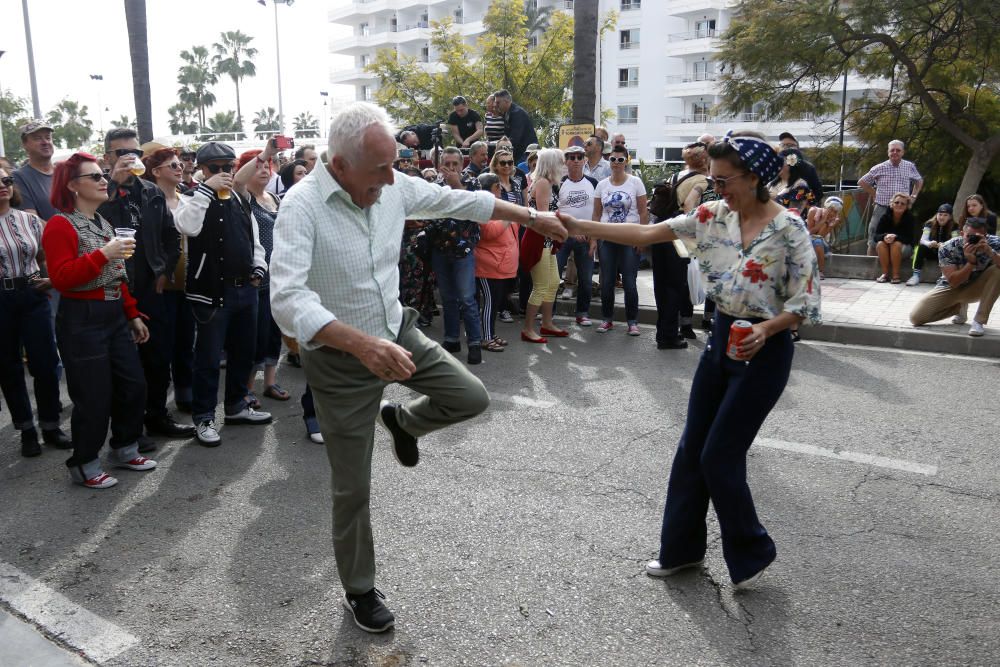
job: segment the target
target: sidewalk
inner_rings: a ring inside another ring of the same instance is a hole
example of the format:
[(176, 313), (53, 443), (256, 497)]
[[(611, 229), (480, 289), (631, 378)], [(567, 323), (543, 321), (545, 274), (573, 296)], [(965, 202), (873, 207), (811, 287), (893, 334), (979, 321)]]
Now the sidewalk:
[[(803, 339), (851, 344), (1000, 358), (1000, 312), (995, 308), (986, 326), (986, 335), (978, 339), (968, 336), (969, 324), (954, 325), (948, 320), (922, 327), (913, 327), (909, 322), (908, 314), (917, 301), (934, 287), (930, 283), (911, 287), (858, 279), (828, 278), (821, 282), (823, 325), (818, 327), (803, 326), (799, 332)], [(641, 270), (638, 277), (638, 284), (641, 324), (656, 324), (656, 313), (651, 270)], [(573, 315), (574, 302), (559, 298), (557, 302), (558, 314)], [(622, 290), (616, 290), (616, 319), (624, 319)], [(600, 298), (595, 289), (591, 309), (591, 317), (600, 316)], [(701, 306), (695, 306), (695, 323), (700, 322)], [(976, 313), (976, 303), (969, 306), (969, 319)]]

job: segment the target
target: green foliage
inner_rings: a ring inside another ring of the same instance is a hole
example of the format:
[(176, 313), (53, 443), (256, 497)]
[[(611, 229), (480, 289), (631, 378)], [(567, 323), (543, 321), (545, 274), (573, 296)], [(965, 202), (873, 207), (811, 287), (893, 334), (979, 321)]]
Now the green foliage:
[(179, 70), (177, 80), (181, 86), (178, 91), (178, 96), (181, 102), (188, 104), (197, 110), (199, 125), (203, 127), (206, 123), (205, 113), (207, 108), (215, 104), (216, 98), (210, 87), (218, 82), (218, 77), (210, 62), (208, 49), (203, 46), (195, 46), (189, 51), (181, 51), (180, 56), (185, 63)]
[(242, 127), (237, 118), (235, 111), (216, 112), (208, 121), (207, 126), (202, 130), (206, 132), (205, 140), (209, 140), (207, 134), (210, 133), (215, 136), (211, 137), (212, 140), (228, 140), (230, 137), (220, 135), (232, 134), (232, 141), (237, 139), (237, 133), (242, 133)]
[(26, 157), (21, 141), (19, 128), (29, 117), (29, 108), (27, 100), (15, 96), (7, 89), (0, 97), (0, 118), (2, 118), (2, 129), (5, 153), (5, 157), (16, 163)]
[(277, 115), (277, 111), (272, 107), (268, 107), (257, 112), (253, 118), (254, 130), (257, 134), (257, 138), (264, 139), (281, 130), (281, 125)]
[(319, 137), (319, 121), (309, 112), (302, 112), (295, 117), (293, 121), (293, 127), (295, 131), (295, 136), (301, 138), (312, 138)]
[(199, 126), (196, 109), (187, 103), (181, 102), (172, 106), (168, 109), (169, 119), (169, 129), (172, 134), (194, 134), (198, 132)]
[(242, 124), (242, 119), (240, 95), (240, 82), (243, 78), (256, 76), (256, 69), (252, 59), (257, 55), (257, 49), (249, 46), (253, 38), (238, 30), (222, 32), (220, 36), (221, 41), (213, 44), (215, 52), (213, 59), (214, 70), (216, 75), (228, 75), (234, 82), (236, 89), (237, 117), (239, 123)]
[(66, 148), (77, 148), (83, 145), (93, 134), (93, 123), (87, 116), (88, 106), (81, 106), (78, 102), (64, 98), (48, 114), (46, 120), (54, 127), (53, 138), (54, 144)]
[(637, 167), (633, 167), (632, 173), (642, 180), (649, 197), (651, 197), (654, 185), (659, 182), (668, 178), (681, 169), (681, 165), (662, 163), (648, 163), (640, 159)]
[(121, 115), (118, 119), (112, 120), (111, 123), (112, 128), (127, 128), (136, 129), (136, 121), (128, 117), (128, 115)]
[(917, 162), (929, 185), (959, 190), (959, 197), (977, 188), (1000, 154), (1000, 49), (996, 49), (996, 26), (1000, 24), (1000, 4), (981, 0), (871, 0), (861, 3), (832, 3), (822, 7), (810, 0), (741, 0), (718, 57), (725, 70), (722, 82), (725, 107), (734, 112), (766, 99), (769, 119), (793, 118), (806, 113), (826, 114), (839, 106), (838, 83), (846, 69), (881, 84), (886, 89), (856, 101), (849, 110), (847, 124), (865, 145), (862, 165), (884, 160), (887, 140), (898, 137), (907, 143), (907, 157)]
[(503, 87), (510, 91), (515, 102), (526, 109), (537, 128), (544, 128), (570, 116), (570, 99), (567, 92), (571, 88), (573, 72), (573, 19), (563, 12), (553, 13), (549, 28), (539, 36), (538, 47), (528, 49), (527, 19), (521, 0), (493, 0), (483, 21), (485, 30), (474, 47), (467, 45), (449, 18), (432, 24), (431, 50), (437, 53), (442, 71), (428, 72), (414, 57), (400, 56), (393, 50), (381, 50), (367, 69), (378, 77), (381, 86), (375, 93), (375, 100), (403, 125), (444, 120), (451, 111), (451, 98), (459, 93), (466, 96), (475, 108), (482, 109), (486, 96)]

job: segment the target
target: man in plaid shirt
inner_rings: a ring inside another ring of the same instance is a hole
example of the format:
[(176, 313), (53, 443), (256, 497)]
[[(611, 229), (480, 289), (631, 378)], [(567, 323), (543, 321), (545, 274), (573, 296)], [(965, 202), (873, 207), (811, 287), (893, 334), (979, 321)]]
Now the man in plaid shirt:
[(888, 160), (873, 166), (869, 172), (859, 180), (858, 184), (865, 192), (874, 197), (875, 204), (868, 228), (868, 255), (874, 255), (875, 248), (874, 233), (879, 220), (889, 209), (889, 204), (896, 193), (908, 193), (911, 208), (923, 185), (923, 179), (913, 162), (903, 160), (905, 145), (901, 140), (894, 140), (888, 143)]

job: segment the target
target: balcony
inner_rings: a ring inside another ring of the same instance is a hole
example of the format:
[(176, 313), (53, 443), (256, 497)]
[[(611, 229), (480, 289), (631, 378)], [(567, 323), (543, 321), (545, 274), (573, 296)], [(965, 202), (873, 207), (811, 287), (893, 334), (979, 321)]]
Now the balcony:
[(731, 0), (665, 0), (663, 3), (665, 13), (672, 16), (682, 17), (704, 15), (711, 12), (716, 12), (736, 5), (736, 2)]
[(375, 75), (368, 72), (363, 68), (359, 67), (344, 69), (332, 70), (328, 81), (333, 84), (360, 85), (376, 81)]
[(666, 82), (665, 93), (667, 96), (680, 97), (691, 95), (714, 95), (717, 89), (716, 82), (718, 79), (718, 75), (714, 73), (700, 73), (692, 76), (666, 76)]
[(640, 41), (631, 41), (629, 42), (620, 42), (620, 50), (638, 50), (640, 47)]
[(831, 124), (839, 123), (839, 118), (828, 117), (816, 118), (812, 114), (793, 119), (770, 120), (766, 114), (750, 112), (732, 115), (719, 115), (699, 113), (680, 116), (666, 116), (664, 134), (671, 136), (696, 136), (706, 133), (722, 136), (730, 129), (751, 129), (759, 131), (768, 136), (774, 136), (786, 130), (798, 136), (825, 135)]
[(357, 0), (344, 6), (335, 8), (328, 12), (328, 22), (352, 25), (361, 20), (380, 13), (393, 11), (396, 0)]
[(671, 57), (709, 53), (717, 51), (717, 30), (699, 30), (667, 35), (667, 43), (664, 48), (664, 55)]

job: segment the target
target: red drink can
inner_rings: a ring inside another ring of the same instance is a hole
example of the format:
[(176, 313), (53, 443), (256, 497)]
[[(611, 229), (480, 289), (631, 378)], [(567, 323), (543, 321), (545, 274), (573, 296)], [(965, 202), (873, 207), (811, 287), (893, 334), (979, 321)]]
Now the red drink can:
[(734, 360), (744, 360), (739, 353), (739, 347), (742, 343), (752, 332), (752, 325), (749, 321), (743, 320), (737, 320), (731, 325), (727, 348), (727, 356)]

